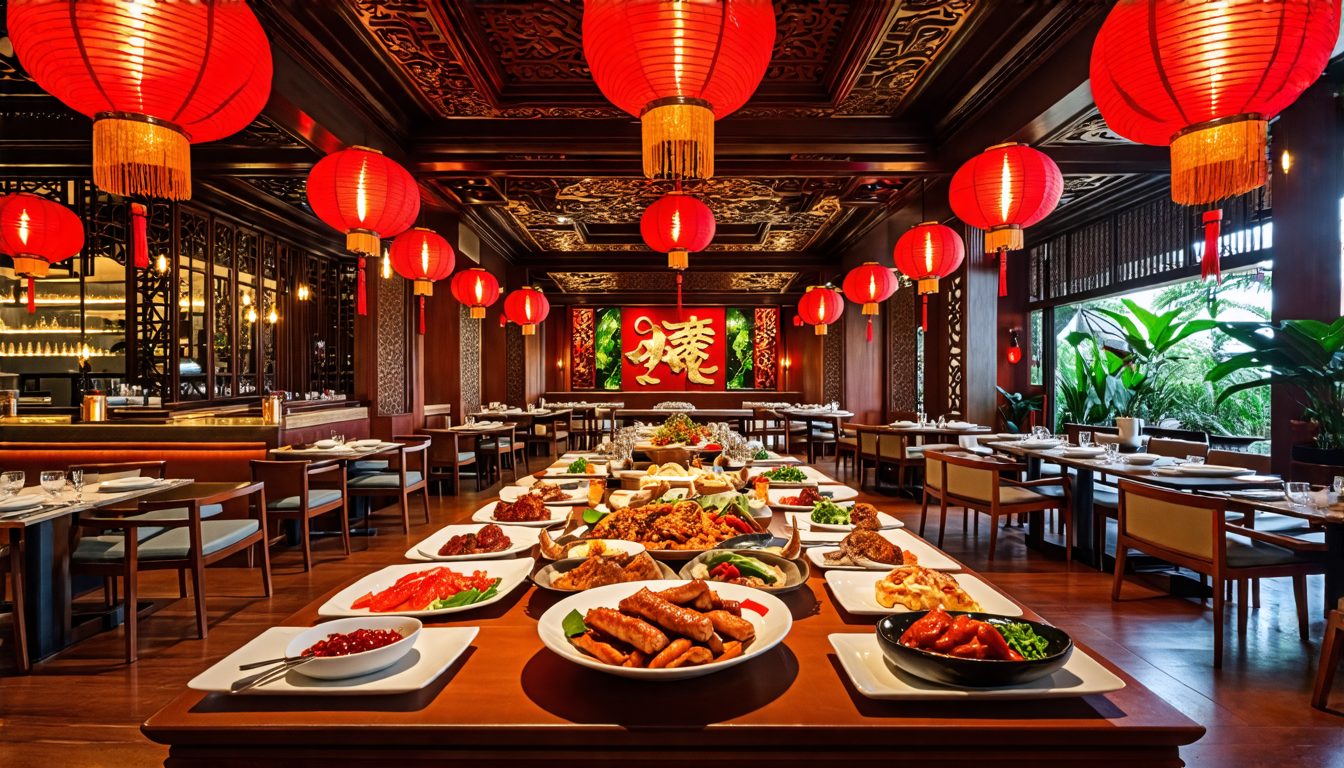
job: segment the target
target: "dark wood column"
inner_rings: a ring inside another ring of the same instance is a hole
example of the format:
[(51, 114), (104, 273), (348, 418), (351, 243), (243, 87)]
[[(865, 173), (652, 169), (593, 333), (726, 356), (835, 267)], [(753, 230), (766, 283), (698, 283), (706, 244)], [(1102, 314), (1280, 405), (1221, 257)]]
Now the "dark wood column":
[(420, 425), (416, 412), (415, 382), (417, 377), (416, 360), (420, 357), (421, 339), (415, 332), (413, 306), (408, 281), (396, 276), (386, 279), (380, 277), (378, 260), (369, 259), (367, 269), (367, 315), (356, 318), (355, 397), (369, 403), (371, 432), (375, 437), (389, 438), (396, 434), (410, 433)]

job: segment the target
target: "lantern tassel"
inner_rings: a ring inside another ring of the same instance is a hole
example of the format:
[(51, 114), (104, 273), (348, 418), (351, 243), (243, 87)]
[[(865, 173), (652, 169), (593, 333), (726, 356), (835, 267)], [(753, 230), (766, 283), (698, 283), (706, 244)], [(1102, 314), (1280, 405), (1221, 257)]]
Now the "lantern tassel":
[(35, 293), (35, 280), (31, 277), (27, 277), (27, 314), (34, 314), (36, 310)]
[(676, 301), (678, 320), (682, 320), (682, 296), (683, 276), (681, 272), (677, 272), (676, 276), (677, 296)]
[(357, 263), (357, 295), (356, 299), (357, 307), (357, 314), (364, 317), (367, 313), (366, 292), (366, 260), (364, 256), (360, 256)]
[(1268, 171), (1266, 152), (1268, 122), (1255, 116), (1243, 115), (1192, 126), (1174, 138), (1171, 144), (1172, 180), (1172, 200), (1183, 205), (1204, 205), (1247, 192), (1265, 185)]
[(873, 328), (872, 319), (870, 315), (867, 320), (866, 337), (866, 342), (871, 343), (873, 339)]
[(677, 99), (655, 102), (647, 107), (641, 117), (644, 173), (647, 178), (676, 179), (693, 178), (708, 179), (714, 175), (714, 114), (708, 103), (693, 99)]
[(183, 132), (165, 123), (119, 113), (102, 113), (93, 121), (93, 174), (95, 186), (107, 192), (124, 196), (139, 195), (185, 201), (191, 197), (190, 166), (190, 142)]
[(928, 327), (928, 295), (925, 293), (922, 297), (922, 309), (921, 330), (927, 333)]
[(1006, 297), (1008, 294), (1007, 277), (1007, 261), (1008, 253), (1007, 249), (1001, 248), (999, 251), (999, 297)]
[(426, 331), (425, 306), (425, 296), (421, 295), (419, 298), (419, 308), (418, 331), (419, 335), (425, 335)]
[(132, 220), (132, 250), (134, 267), (138, 269), (145, 269), (149, 267), (149, 261), (147, 241), (147, 209), (145, 205), (138, 203), (131, 203), (130, 209)]
[(1221, 285), (1220, 252), (1220, 240), (1222, 213), (1221, 209), (1214, 209), (1203, 213), (1202, 217), (1205, 233), (1204, 250), (1201, 265), (1201, 273), (1202, 279), (1207, 280), (1212, 276)]

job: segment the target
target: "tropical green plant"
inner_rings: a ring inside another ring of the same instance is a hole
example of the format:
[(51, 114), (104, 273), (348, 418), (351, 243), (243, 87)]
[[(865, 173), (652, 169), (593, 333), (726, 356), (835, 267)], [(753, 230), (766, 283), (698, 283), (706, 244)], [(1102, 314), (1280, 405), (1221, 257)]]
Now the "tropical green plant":
[(621, 386), (621, 310), (617, 308), (599, 308), (597, 312), (597, 322), (594, 334), (595, 363), (597, 374), (597, 388), (607, 390), (619, 390)]
[(1005, 402), (997, 408), (1004, 420), (1006, 431), (1013, 433), (1020, 433), (1030, 418), (1030, 414), (1042, 411), (1044, 396), (1039, 394), (1030, 396), (1019, 393), (1010, 393), (1001, 387), (996, 386), (997, 391), (1003, 396)]
[(1074, 364), (1071, 371), (1060, 370), (1058, 378), (1059, 398), (1058, 423), (1105, 424), (1113, 418), (1117, 405), (1123, 401), (1127, 393), (1122, 387), (1118, 375), (1119, 357), (1098, 345), (1090, 336), (1078, 341), (1074, 349)]
[(1329, 324), (1313, 320), (1286, 320), (1279, 323), (1259, 322), (1219, 323), (1219, 330), (1250, 349), (1234, 354), (1217, 364), (1207, 375), (1207, 380), (1216, 383), (1242, 371), (1263, 371), (1267, 376), (1237, 382), (1218, 395), (1219, 404), (1240, 392), (1273, 384), (1285, 384), (1295, 387), (1304, 399), (1303, 416), (1317, 425), (1316, 446), (1323, 449), (1344, 449), (1344, 316)]
[(754, 385), (753, 372), (753, 347), (752, 343), (753, 323), (742, 309), (729, 308), (726, 313), (726, 329), (728, 345), (728, 389), (749, 389)]

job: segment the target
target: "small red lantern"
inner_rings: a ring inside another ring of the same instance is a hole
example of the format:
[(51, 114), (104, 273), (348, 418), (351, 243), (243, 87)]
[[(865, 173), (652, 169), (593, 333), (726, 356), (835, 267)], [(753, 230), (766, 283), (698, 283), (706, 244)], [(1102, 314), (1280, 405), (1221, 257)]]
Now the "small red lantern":
[(643, 240), (652, 250), (668, 253), (668, 267), (675, 270), (685, 270), (688, 266), (688, 252), (705, 250), (715, 235), (716, 224), (712, 211), (702, 201), (678, 191), (661, 197), (647, 208), (641, 217), (640, 228)]
[(999, 253), (999, 296), (1007, 296), (1006, 253), (1010, 250), (1021, 250), (1024, 246), (1022, 228), (1035, 224), (1051, 213), (1057, 205), (1063, 190), (1063, 180), (1057, 165), (1044, 153), (1022, 144), (1006, 143), (991, 147), (965, 163), (955, 174), (950, 185), (950, 205), (958, 217), (968, 224), (985, 230), (985, 253)]
[(921, 327), (925, 332), (928, 328), (928, 294), (938, 293), (938, 281), (950, 275), (960, 267), (965, 255), (964, 243), (953, 228), (931, 221), (918, 224), (899, 238), (894, 248), (893, 255), (895, 265), (906, 277), (916, 282), (918, 292), (922, 298), (922, 312)]
[(222, 139), (246, 127), (258, 114), (271, 94), (272, 60), (267, 38), (251, 9), (245, 2), (96, 2), (15, 0), (7, 5), (7, 28), (16, 54), (36, 83), (71, 108), (93, 118), (93, 176), (96, 186), (115, 195), (143, 195), (179, 200), (190, 199), (190, 144)]
[(1010, 329), (1009, 334), (1009, 344), (1005, 354), (1008, 362), (1014, 365), (1019, 363), (1022, 358), (1022, 349), (1020, 348), (1018, 329)]
[(0, 197), (0, 252), (12, 257), (15, 276), (27, 278), (27, 305), (29, 314), (35, 312), (35, 278), (45, 277), (48, 273), (50, 265), (73, 256), (83, 248), (85, 241), (83, 224), (76, 214), (64, 206), (42, 197), (27, 193), (16, 193)]
[[(1339, 32), (1340, 8), (1339, 0), (1233, 0), (1217, 3), (1176, 0), (1116, 3), (1104, 22), (1093, 48), (1090, 70), (1093, 97), (1108, 126), (1119, 135), (1139, 143), (1170, 146), (1172, 200), (1183, 205), (1206, 205), (1262, 187), (1267, 179), (1267, 122), (1289, 105), (1320, 76), (1328, 61)], [(1220, 277), (1218, 245), (1221, 211), (1205, 212), (1206, 245), (1203, 260), (1203, 275)]]
[(433, 294), (433, 282), (447, 277), (452, 271), (455, 257), (452, 246), (441, 236), (428, 228), (416, 227), (398, 236), (390, 246), (389, 253), (393, 269), (404, 278), (414, 281), (414, 294), (419, 300), (419, 314), (418, 331), (422, 336), (425, 332), (425, 297)]
[(542, 292), (529, 286), (514, 291), (505, 298), (504, 311), (509, 321), (516, 323), (521, 326), (523, 335), (536, 335), (536, 326), (545, 320), (549, 312), (549, 303)]
[(484, 319), (487, 308), (496, 301), (500, 292), (498, 281), (490, 272), (478, 267), (473, 267), (458, 273), (453, 277), (450, 286), (453, 296), (461, 303), (470, 308), (470, 317), (474, 319)]
[(771, 57), (775, 36), (775, 14), (769, 0), (585, 0), (582, 31), (585, 57), (600, 91), (616, 106), (642, 121), (643, 167), (647, 178), (712, 178), (714, 121), (734, 112), (748, 100), (763, 77)]
[(872, 341), (872, 316), (879, 314), (879, 304), (887, 299), (897, 290), (898, 282), (891, 269), (882, 266), (875, 262), (865, 262), (848, 273), (842, 284), (845, 297), (851, 302), (862, 305), (862, 314), (868, 316), (866, 336), (868, 342)]
[(844, 299), (841, 293), (828, 286), (809, 286), (798, 304), (798, 313), (804, 322), (813, 326), (815, 335), (826, 335), (829, 324), (836, 322), (842, 315), (844, 307)]
[(352, 147), (328, 155), (315, 165), (308, 176), (306, 192), (310, 207), (319, 219), (347, 235), (347, 249), (358, 254), (357, 313), (366, 314), (365, 266), (367, 256), (378, 256), (381, 237), (395, 237), (414, 224), (420, 208), (419, 192), (414, 179), (403, 167), (376, 150), (363, 147)]

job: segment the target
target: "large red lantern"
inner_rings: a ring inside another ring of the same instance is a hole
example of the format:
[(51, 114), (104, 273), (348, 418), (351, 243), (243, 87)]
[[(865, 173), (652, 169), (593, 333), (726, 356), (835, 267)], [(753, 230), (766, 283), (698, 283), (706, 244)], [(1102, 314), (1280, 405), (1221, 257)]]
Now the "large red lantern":
[(770, 60), (775, 37), (775, 16), (770, 0), (584, 0), (583, 39), (585, 57), (600, 90), (616, 106), (642, 121), (643, 167), (647, 178), (712, 178), (714, 121), (736, 111), (749, 99), (763, 77)]
[(813, 326), (815, 335), (826, 335), (829, 324), (836, 322), (843, 315), (844, 299), (841, 293), (828, 286), (809, 286), (798, 304), (798, 313), (803, 322)]
[(73, 256), (83, 248), (85, 240), (83, 224), (76, 214), (64, 206), (42, 197), (27, 193), (16, 193), (0, 197), (0, 252), (11, 256), (15, 276), (27, 278), (27, 305), (29, 314), (35, 312), (35, 278), (45, 277), (48, 273), (50, 265)]
[[(1091, 88), (1096, 103), (1111, 130), (1132, 141), (1153, 145), (1170, 145), (1172, 199), (1182, 205), (1205, 205), (1261, 187), (1267, 179), (1267, 122), (1294, 101), (1324, 70), (1339, 32), (1340, 8), (1339, 0), (1229, 0), (1217, 3), (1177, 0), (1119, 3), (1112, 8), (1094, 44), (1090, 69)], [(1206, 241), (1203, 263), (1205, 276), (1218, 276), (1219, 210), (1205, 213)]]
[(950, 275), (958, 269), (964, 259), (965, 250), (962, 238), (950, 227), (931, 221), (920, 223), (902, 235), (894, 247), (893, 256), (896, 267), (908, 278), (916, 282), (918, 291), (922, 299), (921, 329), (928, 331), (928, 295), (938, 291), (939, 280)]
[(366, 315), (365, 257), (378, 255), (381, 238), (396, 236), (411, 227), (419, 213), (420, 199), (415, 180), (403, 167), (376, 150), (356, 146), (327, 155), (312, 168), (307, 179), (306, 192), (311, 209), (319, 219), (347, 235), (347, 249), (358, 254), (357, 314)]
[(986, 253), (999, 252), (999, 296), (1007, 296), (1006, 258), (1008, 250), (1020, 250), (1024, 246), (1022, 228), (1035, 224), (1051, 213), (1057, 205), (1063, 190), (1063, 180), (1057, 165), (1044, 153), (1022, 144), (1006, 143), (991, 147), (965, 163), (954, 175), (949, 189), (950, 205), (957, 216), (965, 222), (986, 231), (984, 248)]
[(36, 83), (71, 108), (93, 118), (93, 180), (99, 188), (116, 195), (142, 195), (179, 200), (190, 199), (190, 144), (222, 139), (248, 126), (269, 99), (272, 73), (271, 53), (265, 33), (245, 2), (111, 2), (103, 0), (12, 0), (7, 7), (7, 28), (16, 54)]
[(432, 230), (420, 227), (416, 227), (398, 236), (390, 246), (389, 253), (392, 267), (399, 275), (414, 282), (414, 294), (419, 300), (419, 312), (418, 331), (422, 336), (425, 332), (425, 297), (433, 295), (433, 282), (446, 278), (452, 271), (455, 258), (453, 249), (447, 240)]
[(549, 303), (542, 292), (529, 286), (514, 291), (506, 297), (504, 305), (504, 312), (508, 320), (521, 325), (522, 335), (535, 335), (537, 325), (544, 321), (549, 312)]
[(842, 284), (844, 295), (851, 302), (862, 305), (862, 315), (868, 316), (866, 338), (869, 343), (872, 339), (872, 316), (879, 314), (879, 304), (887, 299), (897, 290), (898, 282), (891, 269), (882, 266), (875, 262), (866, 262), (848, 272)]
[(490, 272), (478, 267), (474, 267), (458, 273), (452, 279), (450, 286), (453, 296), (461, 303), (470, 308), (470, 316), (474, 319), (484, 319), (485, 309), (497, 300), (500, 291), (498, 281)]

